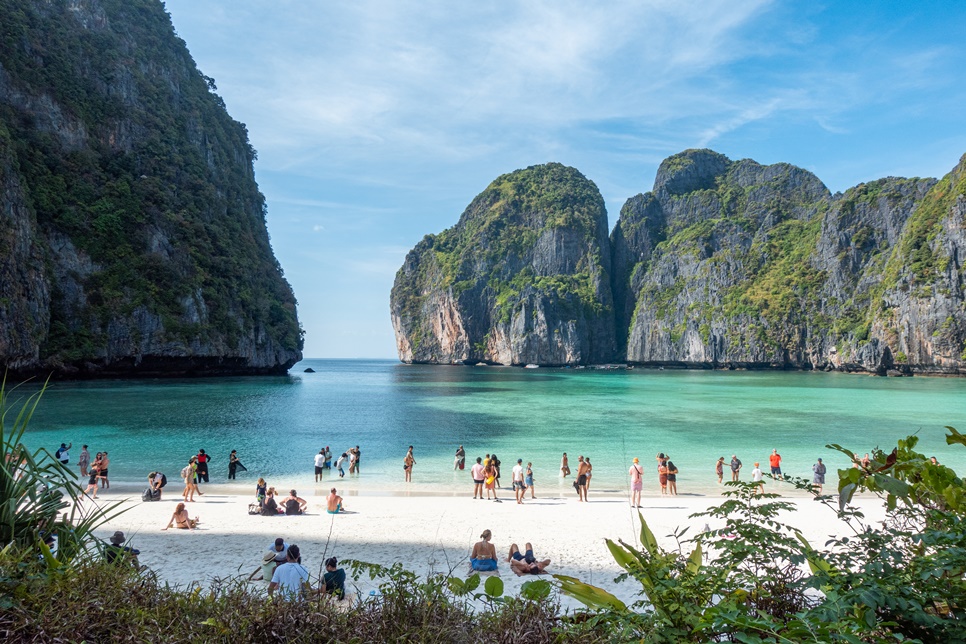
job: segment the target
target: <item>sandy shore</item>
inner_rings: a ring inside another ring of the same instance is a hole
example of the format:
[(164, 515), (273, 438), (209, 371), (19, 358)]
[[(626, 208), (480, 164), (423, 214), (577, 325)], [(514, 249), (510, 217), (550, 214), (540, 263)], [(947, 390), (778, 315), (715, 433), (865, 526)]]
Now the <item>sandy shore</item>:
[[(300, 546), (304, 563), (315, 575), (325, 557), (351, 558), (388, 565), (397, 562), (422, 575), (436, 570), (468, 576), (468, 553), (482, 531), (490, 528), (498, 554), (504, 558), (511, 543), (532, 542), (539, 558), (552, 558), (551, 572), (570, 575), (603, 587), (626, 601), (636, 599), (637, 586), (631, 581), (616, 585), (612, 579), (621, 572), (604, 544), (604, 537), (637, 543), (639, 528), (635, 512), (621, 496), (591, 496), (590, 503), (578, 503), (574, 496), (547, 496), (516, 505), (510, 490), (502, 490), (500, 503), (448, 496), (359, 495), (346, 497), (347, 514), (326, 515), (323, 495), (301, 494), (308, 502), (307, 516), (251, 517), (246, 510), (253, 497), (230, 494), (213, 484), (197, 502), (188, 504), (190, 514), (202, 520), (198, 530), (163, 530), (179, 500), (178, 491), (168, 492), (160, 502), (142, 503), (138, 490), (114, 488), (96, 500), (101, 504), (121, 501), (126, 511), (97, 533), (105, 539), (116, 530), (124, 531), (132, 546), (141, 550), (140, 561), (156, 571), (161, 579), (175, 585), (210, 584), (213, 579), (251, 573), (277, 536)], [(664, 547), (673, 547), (672, 531), (689, 525), (691, 535), (701, 530), (707, 521), (713, 529), (722, 524), (688, 516), (721, 502), (721, 496), (665, 496), (643, 496), (641, 512)], [(829, 509), (808, 498), (789, 497), (798, 510), (784, 520), (802, 530), (814, 545), (822, 545), (829, 536), (849, 533)], [(499, 574), (512, 594), (530, 577), (518, 577), (501, 561)], [(857, 499), (870, 520), (881, 516), (876, 499)], [(376, 584), (367, 578), (352, 584), (365, 596)], [(574, 601), (564, 599), (565, 607), (577, 606)]]

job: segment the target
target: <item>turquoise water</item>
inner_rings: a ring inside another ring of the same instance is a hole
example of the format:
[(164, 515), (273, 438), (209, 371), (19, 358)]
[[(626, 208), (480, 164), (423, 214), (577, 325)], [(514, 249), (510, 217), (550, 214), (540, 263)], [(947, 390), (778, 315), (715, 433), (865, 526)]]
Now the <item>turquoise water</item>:
[[(595, 468), (592, 491), (624, 491), (631, 457), (640, 456), (648, 483), (654, 483), (653, 458), (659, 450), (669, 454), (678, 467), (680, 492), (710, 492), (716, 485), (713, 469), (717, 457), (737, 453), (749, 472), (755, 459), (767, 467), (767, 455), (776, 447), (783, 456), (784, 471), (808, 477), (816, 457), (823, 457), (831, 470), (847, 463), (823, 445), (835, 441), (859, 452), (894, 445), (895, 439), (919, 431), (920, 450), (961, 471), (966, 469), (966, 449), (945, 446), (943, 425), (952, 425), (966, 431), (966, 379), (886, 378), (825, 373), (536, 369), (404, 365), (391, 361), (305, 360), (286, 377), (179, 380), (122, 380), (52, 384), (44, 396), (27, 435), (28, 446), (55, 449), (60, 443), (73, 441), (72, 460), (75, 464), (82, 443), (111, 454), (111, 480), (138, 481), (158, 467), (172, 478), (200, 447), (214, 456), (212, 482), (226, 482), (228, 452), (235, 448), (249, 471), (239, 474), (237, 485), (246, 492), (260, 474), (271, 484), (314, 492), (313, 456), (323, 444), (340, 451), (358, 444), (362, 451), (362, 474), (337, 483), (346, 492), (414, 490), (464, 493), (468, 489), (469, 472), (453, 473), (452, 460), (457, 445), (464, 444), (469, 460), (496, 451), (504, 465), (503, 485), (509, 485), (509, 469), (518, 457), (533, 462), (537, 488), (573, 493), (557, 476), (562, 451), (570, 454), (572, 470), (578, 454), (590, 455)], [(412, 485), (403, 483), (402, 458), (411, 443), (417, 460)], [(37, 389), (26, 384), (14, 393), (13, 400)]]

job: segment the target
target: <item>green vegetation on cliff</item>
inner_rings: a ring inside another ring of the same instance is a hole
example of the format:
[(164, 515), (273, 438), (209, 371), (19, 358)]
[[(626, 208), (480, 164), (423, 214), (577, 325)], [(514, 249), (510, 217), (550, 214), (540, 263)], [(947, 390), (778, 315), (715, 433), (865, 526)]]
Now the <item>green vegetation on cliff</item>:
[(40, 1), (0, 0), (0, 71), (17, 94), (0, 101), (0, 156), (12, 159), (31, 210), (47, 240), (60, 234), (93, 263), (90, 272), (72, 271), (87, 296), (83, 306), (65, 304), (60, 283), (54, 282), (49, 335), (40, 351), (56, 363), (95, 359), (105, 350), (109, 321), (145, 310), (162, 321), (166, 341), (186, 345), (214, 342), (235, 350), (243, 337), (263, 333), (281, 350), (297, 354), (303, 346), (293, 296), (272, 253), (265, 225), (265, 204), (251, 173), (255, 155), (244, 126), (229, 117), (211, 79), (200, 74), (158, 0), (99, 0), (71, 9), (67, 0)]

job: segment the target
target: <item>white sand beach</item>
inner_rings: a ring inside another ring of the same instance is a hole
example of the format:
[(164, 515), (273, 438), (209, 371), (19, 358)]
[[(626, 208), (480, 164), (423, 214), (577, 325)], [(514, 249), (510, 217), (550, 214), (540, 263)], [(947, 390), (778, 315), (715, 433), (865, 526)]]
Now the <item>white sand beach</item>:
[[(302, 516), (254, 517), (246, 512), (254, 497), (231, 494), (238, 490), (215, 485), (201, 487), (206, 493), (187, 508), (202, 520), (198, 530), (163, 530), (181, 497), (170, 484), (161, 502), (143, 503), (138, 490), (115, 488), (99, 495), (98, 504), (122, 501), (126, 511), (97, 532), (105, 539), (116, 530), (124, 531), (131, 545), (141, 550), (140, 561), (158, 573), (160, 579), (175, 585), (210, 585), (213, 579), (251, 573), (259, 565), (261, 556), (277, 536), (300, 546), (304, 563), (315, 575), (325, 557), (349, 558), (387, 565), (399, 562), (417, 574), (452, 571), (462, 577), (468, 576), (468, 553), (482, 531), (490, 528), (499, 557), (505, 558), (510, 544), (531, 541), (538, 557), (552, 559), (548, 572), (570, 575), (605, 588), (625, 601), (637, 599), (635, 582), (613, 583), (620, 571), (603, 542), (605, 537), (636, 543), (639, 529), (636, 513), (622, 496), (591, 496), (589, 503), (579, 503), (574, 496), (539, 498), (517, 505), (510, 490), (501, 490), (502, 503), (455, 496), (359, 495), (345, 497), (346, 514), (330, 515), (325, 512), (324, 491), (299, 493), (308, 501), (308, 514)], [(723, 523), (688, 516), (721, 502), (723, 496), (670, 496), (644, 495), (641, 512), (664, 547), (674, 547), (673, 530), (689, 525), (689, 536), (701, 530), (707, 521), (713, 529)], [(823, 545), (828, 537), (850, 532), (828, 508), (806, 497), (788, 497), (799, 509), (785, 521), (799, 528), (815, 546)], [(503, 561), (499, 571), (509, 593), (516, 593), (529, 576), (517, 577)], [(856, 499), (870, 520), (882, 517), (876, 498)], [(377, 585), (367, 577), (351, 584), (364, 596)], [(576, 607), (578, 603), (563, 597), (564, 607)]]

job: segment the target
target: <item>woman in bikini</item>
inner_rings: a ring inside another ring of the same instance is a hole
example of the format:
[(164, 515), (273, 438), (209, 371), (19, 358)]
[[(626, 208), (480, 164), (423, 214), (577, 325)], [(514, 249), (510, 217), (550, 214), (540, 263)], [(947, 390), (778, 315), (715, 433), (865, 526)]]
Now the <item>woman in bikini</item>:
[(408, 449), (407, 453), (404, 459), (405, 482), (411, 482), (411, 475), (413, 466), (416, 462), (413, 455), (413, 447), (411, 444)]
[[(100, 467), (102, 462), (101, 460), (102, 456), (100, 452), (98, 452), (90, 466), (89, 478), (87, 487), (85, 488), (84, 493), (94, 499), (97, 499), (98, 480)], [(92, 491), (94, 495), (90, 495)]]
[(490, 530), (486, 528), (481, 535), (481, 541), (475, 544), (472, 549), (470, 562), (472, 570), (481, 571), (492, 571), (497, 569), (496, 552), (494, 545), (490, 541), (492, 535)]
[(184, 502), (178, 503), (169, 523), (163, 530), (166, 530), (170, 528), (174, 525), (180, 529), (187, 529), (191, 530), (195, 529), (199, 522), (198, 518), (191, 519), (188, 514)]

